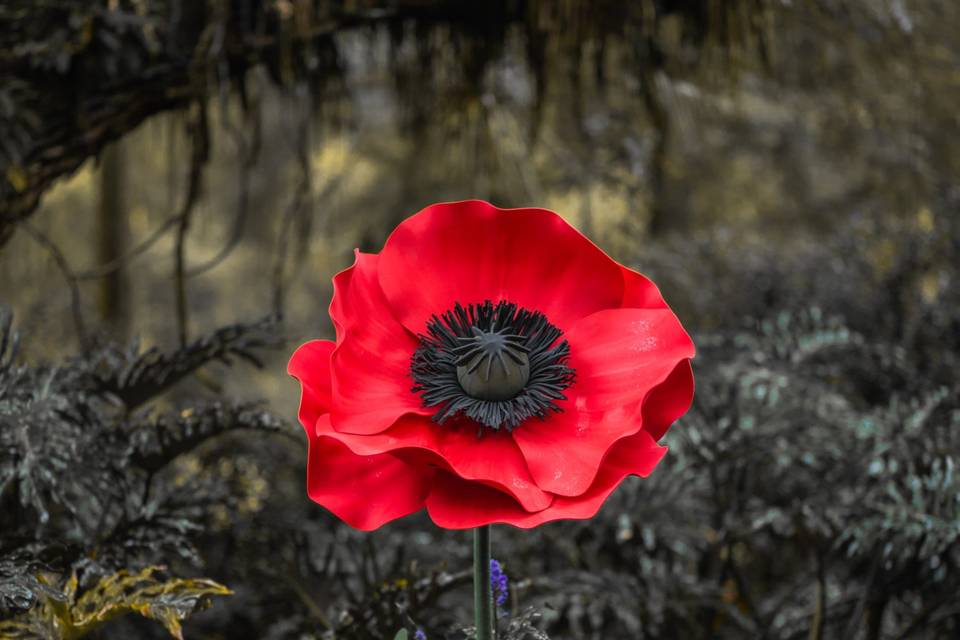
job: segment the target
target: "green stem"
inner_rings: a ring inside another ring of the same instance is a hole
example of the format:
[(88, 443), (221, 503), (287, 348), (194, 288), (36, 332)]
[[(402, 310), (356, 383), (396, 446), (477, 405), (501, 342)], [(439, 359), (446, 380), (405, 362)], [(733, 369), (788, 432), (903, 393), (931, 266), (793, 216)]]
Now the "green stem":
[(486, 525), (474, 529), (474, 601), (476, 628), (476, 640), (493, 640), (493, 600), (490, 573), (491, 548), (490, 539), (490, 526)]

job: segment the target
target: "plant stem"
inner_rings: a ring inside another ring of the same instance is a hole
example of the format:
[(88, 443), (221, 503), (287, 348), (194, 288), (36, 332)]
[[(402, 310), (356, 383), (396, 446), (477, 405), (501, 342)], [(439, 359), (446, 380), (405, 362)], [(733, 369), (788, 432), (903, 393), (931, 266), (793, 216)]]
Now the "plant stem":
[(474, 601), (476, 628), (476, 640), (493, 640), (493, 601), (490, 574), (491, 547), (490, 540), (490, 526), (486, 525), (474, 529)]

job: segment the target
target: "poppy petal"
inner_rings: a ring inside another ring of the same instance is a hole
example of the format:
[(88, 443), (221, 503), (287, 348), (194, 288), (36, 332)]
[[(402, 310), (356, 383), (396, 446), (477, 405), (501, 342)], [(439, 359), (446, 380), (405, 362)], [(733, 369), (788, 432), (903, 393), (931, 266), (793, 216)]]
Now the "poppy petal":
[(621, 266), (621, 270), (624, 282), (624, 289), (623, 298), (620, 306), (624, 308), (668, 308), (657, 286), (645, 276), (632, 269)]
[(454, 474), (443, 471), (438, 471), (431, 491), (425, 501), (429, 516), (438, 527), (450, 529), (467, 529), (494, 523), (503, 523), (521, 526), (531, 514), (525, 511), (518, 502), (505, 493), (478, 482), (466, 480)]
[(287, 372), (301, 383), (301, 398), (298, 414), (299, 421), (309, 433), (313, 428), (318, 418), (329, 411), (331, 399), (330, 357), (335, 345), (331, 340), (312, 340), (298, 347), (289, 360)]
[(694, 395), (694, 381), (692, 369), (689, 360), (684, 360), (677, 365), (664, 382), (652, 390), (644, 402), (642, 413), (642, 420), (643, 430), (650, 434), (655, 441), (659, 441), (673, 423), (685, 414), (690, 408)]
[(667, 447), (658, 445), (648, 433), (642, 431), (617, 441), (608, 453), (597, 476), (587, 491), (580, 495), (572, 497), (558, 496), (549, 512), (534, 514), (525, 521), (524, 526), (528, 527), (535, 526), (543, 522), (560, 518), (571, 519), (587, 519), (593, 517), (607, 498), (629, 474), (647, 478), (667, 453)]
[(572, 403), (591, 410), (605, 410), (626, 405), (641, 400), (672, 371), (677, 363), (694, 357), (695, 349), (692, 341), (673, 312), (668, 309), (612, 309), (598, 312), (580, 321), (566, 333), (565, 337), (570, 345), (570, 366), (576, 370), (576, 381), (568, 391)]
[[(521, 451), (508, 433), (485, 433), (478, 438), (475, 425), (439, 425), (424, 417), (406, 416), (382, 433), (366, 435), (349, 434), (334, 431), (328, 426), (330, 421), (322, 418), (316, 423), (318, 433), (338, 440), (360, 455), (393, 454), (405, 460), (419, 459), (419, 463), (440, 466), (465, 479), (484, 483), (510, 495), (529, 513), (547, 508), (553, 500), (553, 496), (539, 488), (528, 470)], [(428, 456), (416, 456), (415, 450), (429, 452)]]
[(389, 427), (397, 418), (406, 413), (431, 413), (422, 407), (420, 397), (411, 391), (413, 383), (409, 375), (410, 360), (419, 343), (394, 317), (380, 289), (377, 279), (378, 256), (357, 252), (355, 265), (334, 277), (334, 296), (329, 309), (338, 331), (338, 344), (331, 358), (332, 372), (332, 422), (336, 430), (351, 433), (377, 433)]
[(483, 201), (465, 201), (432, 205), (404, 221), (393, 231), (380, 254), (379, 281), (396, 317), (414, 334), (422, 334), (430, 317), (445, 312), (457, 303), (466, 304), (505, 300), (545, 314), (551, 322), (562, 329), (570, 326), (578, 319), (599, 310), (619, 307), (623, 296), (624, 281), (618, 264), (556, 213), (543, 209), (500, 209)]
[(527, 513), (514, 501), (502, 493), (480, 484), (467, 481), (444, 472), (438, 472), (431, 491), (426, 500), (427, 511), (434, 523), (443, 528), (458, 529), (470, 528), (491, 523), (506, 523), (522, 528), (530, 528), (550, 521), (564, 519), (588, 519), (594, 516), (608, 497), (626, 476), (633, 475), (644, 477), (650, 474), (668, 450), (657, 444), (645, 430), (616, 442), (606, 457), (602, 468), (593, 482), (582, 495), (570, 497), (558, 496), (549, 508), (535, 513)]
[(410, 465), (391, 455), (358, 456), (342, 443), (332, 438), (315, 435), (310, 438), (307, 468), (307, 492), (311, 499), (329, 510), (352, 527), (366, 531), (378, 528), (388, 522), (422, 509), (433, 479), (434, 470)]
[[(669, 400), (674, 409), (655, 412), (658, 420), (670, 415), (681, 415), (675, 411), (683, 399), (680, 393), (650, 396), (651, 391), (666, 381), (679, 363), (693, 357), (694, 345), (670, 309), (613, 309), (598, 312), (578, 322), (565, 336), (570, 344), (570, 365), (576, 370), (576, 382), (564, 392), (569, 399), (560, 403), (562, 412), (542, 420), (529, 420), (512, 433), (540, 489), (569, 497), (583, 493), (593, 482), (601, 462), (613, 443), (640, 430), (642, 426), (641, 404), (649, 395), (654, 401)], [(656, 430), (662, 434), (669, 425), (660, 424)]]

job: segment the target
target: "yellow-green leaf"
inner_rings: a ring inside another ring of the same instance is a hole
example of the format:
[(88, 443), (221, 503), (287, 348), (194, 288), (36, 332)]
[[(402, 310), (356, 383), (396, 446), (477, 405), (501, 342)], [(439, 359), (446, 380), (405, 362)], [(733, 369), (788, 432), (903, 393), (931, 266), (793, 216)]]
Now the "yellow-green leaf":
[(21, 640), (60, 638), (64, 640), (76, 640), (85, 636), (108, 621), (130, 613), (135, 613), (163, 624), (172, 637), (183, 640), (181, 622), (190, 614), (208, 606), (210, 597), (231, 594), (230, 590), (216, 582), (204, 579), (159, 578), (155, 575), (161, 567), (149, 567), (135, 574), (124, 570), (101, 579), (95, 586), (76, 598), (76, 576), (71, 576), (64, 588), (65, 603), (48, 598), (30, 611), (12, 620), (0, 623), (0, 637)]
[(6, 172), (6, 176), (9, 182), (17, 192), (22, 192), (27, 186), (27, 177), (23, 169), (18, 165), (14, 164), (9, 167)]

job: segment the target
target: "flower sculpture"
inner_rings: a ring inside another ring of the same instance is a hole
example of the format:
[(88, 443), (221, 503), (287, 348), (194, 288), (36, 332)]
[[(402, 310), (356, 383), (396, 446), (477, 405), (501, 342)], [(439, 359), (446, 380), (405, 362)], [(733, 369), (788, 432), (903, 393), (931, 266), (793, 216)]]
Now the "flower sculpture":
[(357, 253), (354, 265), (336, 275), (330, 313), (336, 332), (336, 341), (316, 340), (302, 345), (291, 358), (288, 371), (303, 385), (299, 417), (309, 440), (307, 483), (309, 496), (355, 528), (367, 530), (424, 508), (439, 527), (461, 529), (503, 522), (525, 528), (553, 520), (591, 518), (626, 475), (648, 476), (667, 451), (657, 443), (674, 421), (688, 410), (693, 394), (693, 343), (654, 285), (642, 275), (616, 263), (558, 215), (543, 209), (500, 209), (480, 200), (432, 205), (398, 225), (379, 254)]

